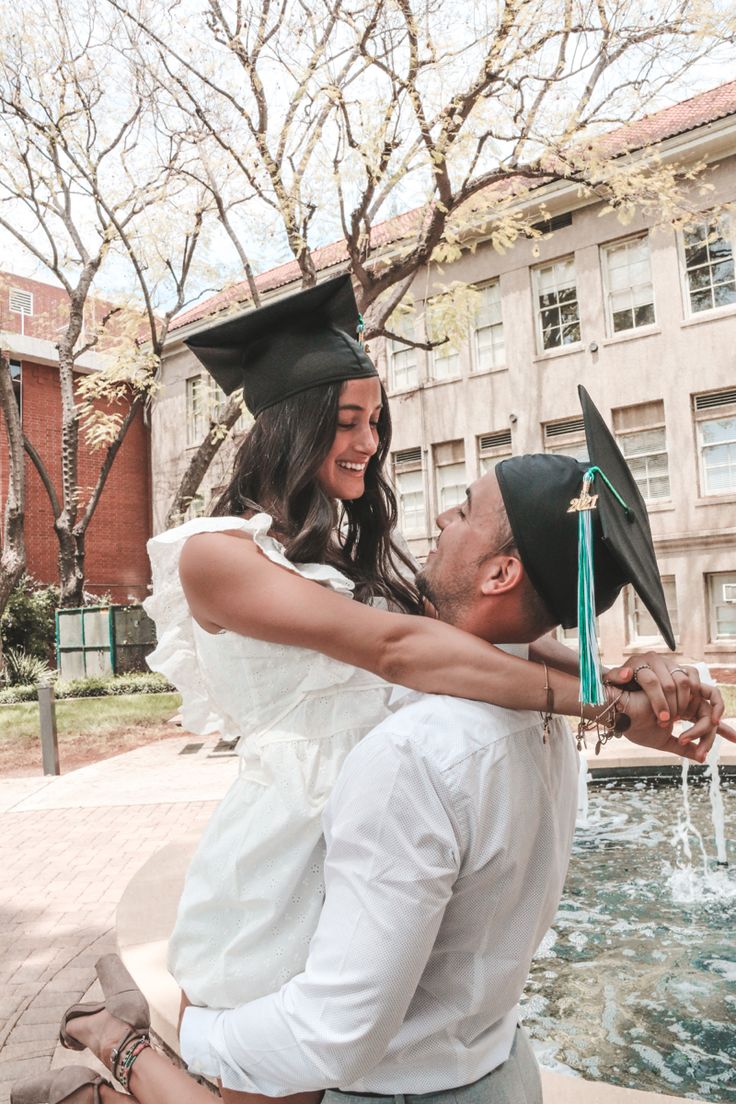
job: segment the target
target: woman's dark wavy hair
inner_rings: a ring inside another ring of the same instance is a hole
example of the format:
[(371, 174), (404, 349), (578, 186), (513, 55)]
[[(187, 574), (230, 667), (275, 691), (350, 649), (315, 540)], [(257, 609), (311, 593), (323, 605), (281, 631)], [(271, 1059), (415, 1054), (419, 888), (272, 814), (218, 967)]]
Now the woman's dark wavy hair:
[(330, 563), (354, 581), (356, 599), (364, 601), (378, 595), (407, 612), (421, 613), (421, 600), (412, 582), (401, 571), (401, 564), (411, 572), (413, 564), (390, 537), (397, 521), (396, 499), (383, 471), (391, 440), (391, 423), (386, 396), (382, 386), (382, 407), (378, 422), (378, 448), (366, 467), (364, 494), (358, 499), (337, 504), (321, 489), (317, 474), (335, 439), (342, 382), (313, 387), (263, 410), (237, 452), (232, 480), (214, 507), (213, 515), (240, 515), (252, 511), (255, 504), (274, 518), (274, 531), (285, 546), (287, 557), (294, 562)]

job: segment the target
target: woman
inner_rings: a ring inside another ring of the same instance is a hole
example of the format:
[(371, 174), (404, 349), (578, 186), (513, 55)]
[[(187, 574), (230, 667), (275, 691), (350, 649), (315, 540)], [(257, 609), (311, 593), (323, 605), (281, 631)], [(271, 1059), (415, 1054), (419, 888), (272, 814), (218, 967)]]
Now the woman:
[[(240, 740), (241, 774), (210, 822), (190, 869), (171, 946), (172, 971), (191, 1001), (226, 1008), (272, 991), (302, 968), (322, 901), (320, 813), (341, 764), (353, 745), (386, 714), (391, 683), (488, 701), (511, 708), (544, 709), (547, 704), (546, 678), (540, 669), (434, 619), (411, 616), (420, 610), (418, 594), (400, 570), (408, 561), (390, 540), (396, 506), (381, 471), (390, 443), (390, 422), (382, 388), (371, 362), (338, 324), (356, 315), (348, 280), (321, 286), (203, 334), (198, 353), (220, 382), (243, 386), (242, 371), (223, 361), (222, 350), (235, 350), (238, 365), (247, 346), (253, 379), (245, 377), (245, 399), (258, 418), (237, 459), (234, 477), (218, 506), (218, 517), (188, 523), (151, 541), (155, 596), (148, 606), (157, 623), (160, 644), (149, 662), (182, 689), (185, 727), (202, 734), (215, 730)], [(140, 1099), (198, 1100), (201, 1089), (148, 1053), (139, 1066), (148, 1071)], [(108, 1041), (122, 1026), (103, 1011), (71, 1020), (66, 1039), (93, 1043), (109, 1060)], [(658, 714), (686, 714), (691, 689), (686, 677), (667, 680), (671, 703), (665, 702), (652, 661), (640, 674), (651, 683)], [(557, 713), (577, 713), (578, 681), (564, 672), (548, 673)], [(145, 1017), (139, 1008), (121, 1019), (143, 1030)], [(337, 502), (343, 503), (344, 525), (338, 531)], [(399, 613), (370, 606), (375, 598)], [(99, 1089), (102, 1101), (115, 1099), (105, 1087)]]

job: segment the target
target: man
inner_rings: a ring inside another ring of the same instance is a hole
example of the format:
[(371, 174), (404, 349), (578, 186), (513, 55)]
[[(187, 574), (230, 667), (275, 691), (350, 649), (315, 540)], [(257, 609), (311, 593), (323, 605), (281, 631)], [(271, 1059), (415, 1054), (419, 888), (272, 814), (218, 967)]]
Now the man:
[[(514, 712), (463, 699), (411, 694), (348, 755), (324, 815), (326, 899), (304, 971), (276, 993), (227, 1012), (189, 1007), (182, 1018), (181, 1051), (191, 1070), (220, 1078), (224, 1088), (276, 1096), (333, 1086), (353, 1097), (452, 1093), (469, 1101), (537, 1102), (542, 1099), (538, 1071), (526, 1037), (518, 1027), (518, 1003), (532, 957), (559, 904), (570, 851), (576, 803), (577, 753), (567, 724), (534, 713)], [(609, 608), (626, 581), (635, 585), (666, 638), (672, 640), (643, 503), (615, 443), (586, 395), (582, 395), (593, 468), (559, 456), (513, 458), (471, 486), (465, 503), (440, 516), (440, 537), (419, 582), (440, 617), (491, 642), (528, 643), (556, 625)], [(624, 727), (650, 708), (632, 696), (603, 711), (606, 731)], [(578, 559), (587, 571), (581, 591), (590, 608), (578, 607)], [(581, 509), (598, 510), (594, 523), (577, 522)], [(662, 732), (662, 746), (673, 747), (669, 733)]]

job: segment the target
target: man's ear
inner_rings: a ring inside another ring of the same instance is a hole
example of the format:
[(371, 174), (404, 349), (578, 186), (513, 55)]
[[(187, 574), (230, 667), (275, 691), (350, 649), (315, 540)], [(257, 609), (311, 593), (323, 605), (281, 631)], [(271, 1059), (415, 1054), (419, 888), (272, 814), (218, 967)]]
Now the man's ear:
[(521, 561), (516, 557), (508, 555), (499, 555), (490, 558), (483, 566), (483, 571), (480, 590), (483, 596), (498, 596), (516, 589), (521, 583), (524, 577), (524, 570)]

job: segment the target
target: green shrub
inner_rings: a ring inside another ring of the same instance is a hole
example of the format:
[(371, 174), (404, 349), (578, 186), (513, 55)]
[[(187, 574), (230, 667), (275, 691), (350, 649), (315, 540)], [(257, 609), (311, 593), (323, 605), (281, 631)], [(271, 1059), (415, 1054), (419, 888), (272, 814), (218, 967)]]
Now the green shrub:
[(55, 586), (42, 584), (29, 575), (24, 575), (11, 594), (0, 623), (0, 630), (4, 652), (12, 649), (21, 650), (28, 655), (37, 657), (50, 665), (55, 662), (55, 610), (59, 603), (59, 589)]
[[(151, 672), (137, 672), (118, 676), (98, 676), (55, 683), (55, 694), (57, 699), (133, 694), (159, 693), (172, 692), (174, 689), (162, 675)], [(35, 700), (37, 696), (37, 688), (34, 684), (23, 686), (13, 686), (0, 691), (0, 704), (11, 704)]]
[(20, 648), (9, 647), (5, 653), (6, 669), (6, 679), (9, 686), (23, 686), (53, 679), (55, 674), (43, 658), (27, 652)]

